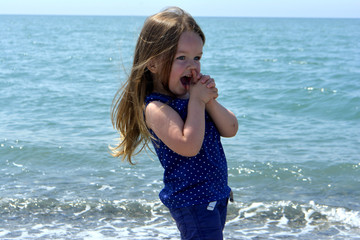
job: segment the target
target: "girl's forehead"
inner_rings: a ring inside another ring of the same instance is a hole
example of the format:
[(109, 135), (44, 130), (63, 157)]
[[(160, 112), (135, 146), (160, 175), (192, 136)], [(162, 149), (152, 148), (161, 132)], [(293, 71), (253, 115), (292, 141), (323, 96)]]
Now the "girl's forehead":
[(182, 51), (186, 52), (190, 50), (199, 49), (202, 51), (203, 46), (203, 42), (201, 38), (197, 33), (188, 31), (181, 34), (178, 44), (178, 48), (177, 52), (182, 52)]

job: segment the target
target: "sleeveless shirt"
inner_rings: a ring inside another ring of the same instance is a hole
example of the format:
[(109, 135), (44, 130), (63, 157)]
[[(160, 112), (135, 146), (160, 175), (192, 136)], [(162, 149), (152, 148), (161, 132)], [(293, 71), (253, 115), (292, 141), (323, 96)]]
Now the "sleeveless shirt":
[[(209, 115), (205, 111), (205, 134), (202, 146), (198, 154), (193, 157), (187, 157), (180, 155), (173, 151), (162, 142), (150, 128), (149, 131), (154, 138), (152, 142), (157, 155), (164, 170), (164, 174), (163, 179), (164, 183), (164, 187), (159, 195), (160, 199), (167, 208), (173, 209), (208, 203), (229, 197), (230, 189), (228, 186), (228, 179), (227, 164), (224, 151), (220, 139), (220, 135), (214, 123)], [(145, 98), (146, 105), (153, 101), (159, 101), (166, 104), (175, 110), (185, 122), (187, 117), (188, 99), (180, 99), (158, 93), (152, 93)]]

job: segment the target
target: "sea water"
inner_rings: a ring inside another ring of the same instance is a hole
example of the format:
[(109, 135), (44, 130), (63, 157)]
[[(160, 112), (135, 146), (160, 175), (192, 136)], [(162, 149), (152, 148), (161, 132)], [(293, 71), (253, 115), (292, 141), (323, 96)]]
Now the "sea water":
[[(136, 40), (145, 18), (140, 17), (16, 16), (2, 15), (0, 21), (0, 239), (179, 239), (179, 234), (167, 208), (159, 201), (158, 194), (162, 187), (162, 169), (156, 157), (151, 151), (143, 152), (135, 157), (136, 165), (132, 166), (110, 156), (108, 146), (114, 144), (118, 136), (111, 123), (110, 108), (113, 97), (129, 72)], [(224, 234), (227, 239), (360, 239), (360, 19), (226, 18), (196, 18), (207, 36), (202, 61), (202, 73), (211, 75), (215, 79), (219, 92), (218, 101), (234, 112), (239, 122), (239, 130), (235, 138), (222, 139), (228, 161), (229, 183), (234, 192), (235, 202), (229, 203), (227, 222)]]

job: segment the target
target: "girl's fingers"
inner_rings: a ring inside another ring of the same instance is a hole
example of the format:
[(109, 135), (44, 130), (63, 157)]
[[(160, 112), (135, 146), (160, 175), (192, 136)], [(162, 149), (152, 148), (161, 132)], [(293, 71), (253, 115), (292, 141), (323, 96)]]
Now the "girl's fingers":
[(200, 80), (202, 84), (207, 84), (205, 85), (209, 88), (212, 88), (216, 86), (215, 81), (215, 80), (208, 75), (201, 75), (200, 73), (201, 77)]
[(201, 83), (203, 83), (203, 84), (207, 82), (210, 78), (210, 76), (208, 75), (201, 75)]
[(207, 84), (207, 86), (208, 88), (212, 88), (216, 86), (215, 82), (213, 78), (210, 78), (210, 79)]
[(213, 99), (216, 99), (218, 96), (218, 89), (214, 87), (213, 90)]
[(204, 82), (202, 81), (203, 84), (206, 84), (207, 88), (214, 88), (216, 86), (215, 82), (213, 78), (210, 78), (205, 81)]

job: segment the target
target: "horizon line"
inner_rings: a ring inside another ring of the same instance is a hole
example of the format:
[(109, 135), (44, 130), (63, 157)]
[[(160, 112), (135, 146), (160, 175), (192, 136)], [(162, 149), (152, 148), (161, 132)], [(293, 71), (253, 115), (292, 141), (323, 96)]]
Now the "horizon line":
[[(40, 13), (42, 14), (32, 13), (0, 13), (0, 16), (60, 16), (67, 17), (65, 16), (72, 17), (146, 17), (144, 18), (151, 16), (151, 15), (117, 15), (108, 14), (110, 15), (104, 14), (51, 14), (46, 14)], [(325, 16), (316, 17), (314, 16), (219, 16), (212, 16), (196, 15), (192, 15), (193, 17), (198, 18), (204, 17), (207, 18), (287, 18), (308, 19), (360, 19), (360, 17), (337, 17), (331, 16), (333, 17)]]

